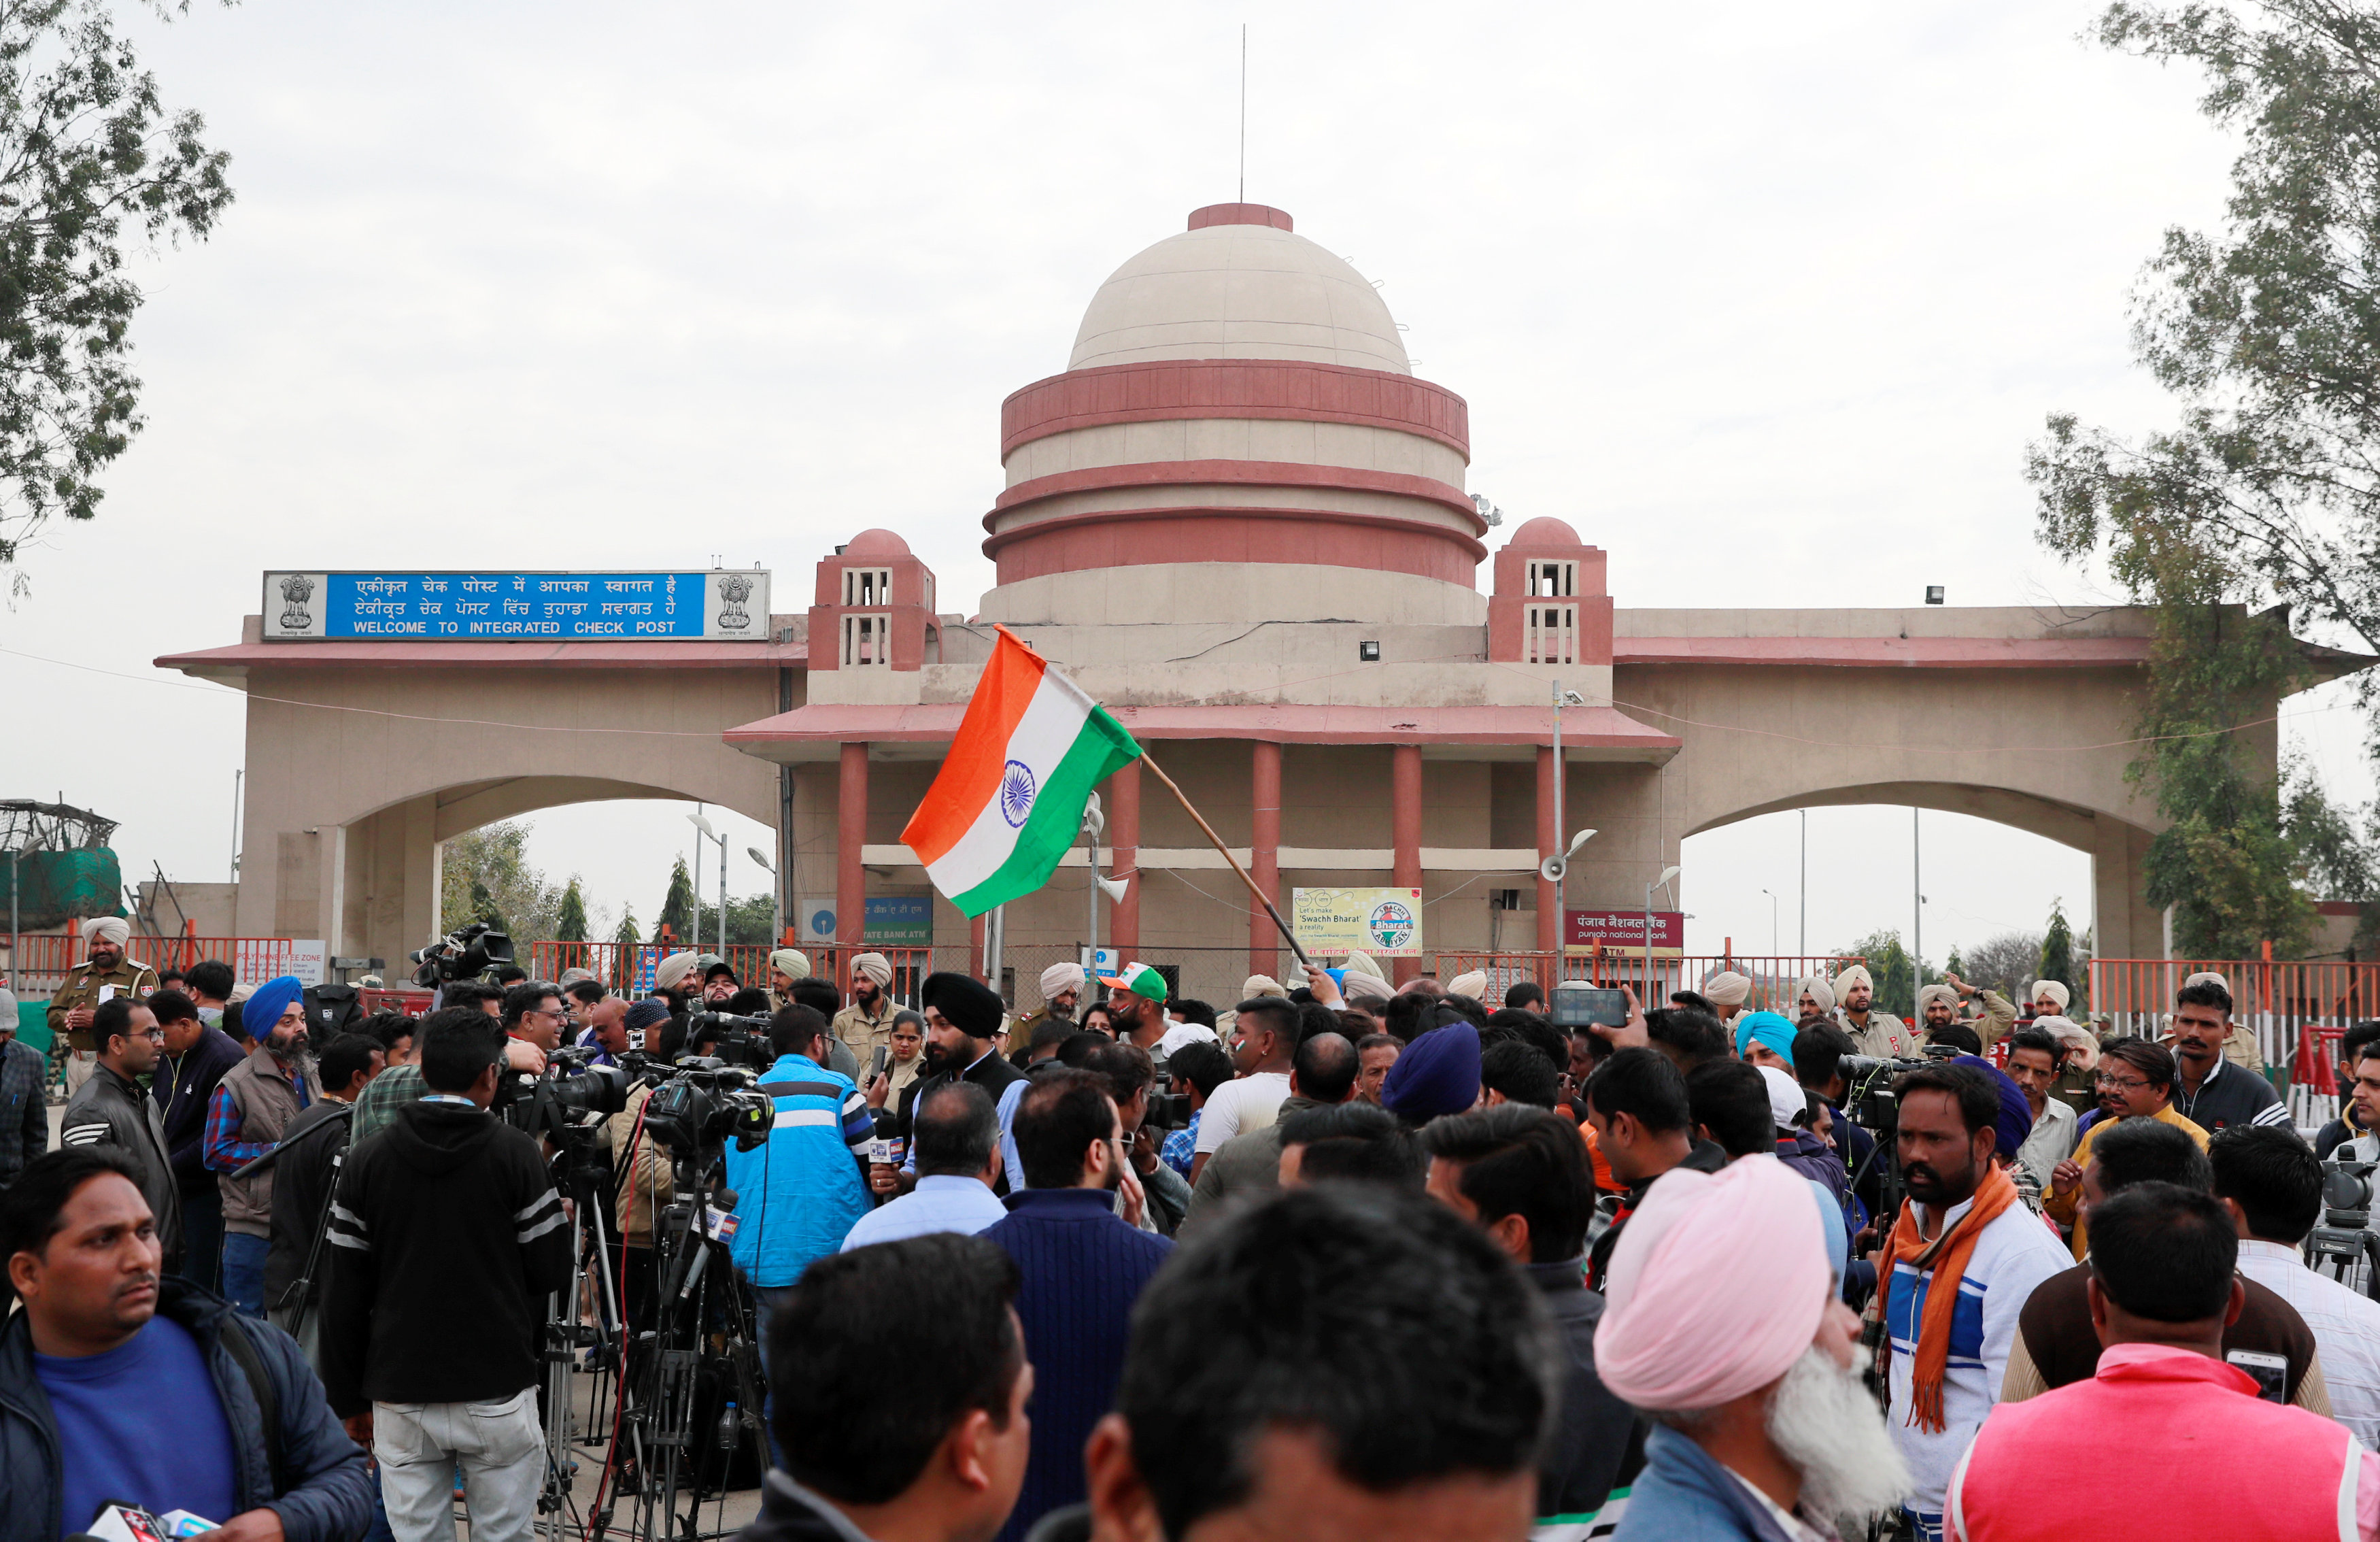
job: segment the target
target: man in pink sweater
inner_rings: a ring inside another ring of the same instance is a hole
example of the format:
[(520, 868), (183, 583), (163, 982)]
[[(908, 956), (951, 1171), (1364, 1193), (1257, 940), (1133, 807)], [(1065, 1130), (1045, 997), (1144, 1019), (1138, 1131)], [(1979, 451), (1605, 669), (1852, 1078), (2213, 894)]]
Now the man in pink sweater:
[[(2152, 1181), (2132, 1187), (2094, 1208), (2088, 1295), (2103, 1350), (2095, 1378), (1993, 1410), (1950, 1480), (1945, 1534), (1962, 1542), (2039, 1542), (2084, 1536), (2097, 1542), (2195, 1535), (2195, 1524), (2213, 1524), (2228, 1542), (2370, 1542), (2380, 1537), (2380, 1461), (2337, 1423), (2279, 1402), (2278, 1375), (2267, 1402), (2252, 1370), (2223, 1362), (2222, 1331), (2241, 1308), (2244, 1294), (2236, 1276), (2237, 1236), (2218, 1201), (2199, 1191)], [(2039, 1475), (2089, 1449), (2124, 1451), (2124, 1480), (2114, 1484), (2044, 1485)]]

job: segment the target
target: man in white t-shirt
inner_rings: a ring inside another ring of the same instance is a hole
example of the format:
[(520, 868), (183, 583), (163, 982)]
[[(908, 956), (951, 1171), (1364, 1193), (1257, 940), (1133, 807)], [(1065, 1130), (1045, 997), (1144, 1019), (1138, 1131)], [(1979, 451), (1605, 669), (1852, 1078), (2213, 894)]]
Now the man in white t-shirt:
[(1290, 1070), (1299, 1034), (1299, 1008), (1281, 998), (1266, 996), (1248, 999), (1238, 1005), (1234, 1031), (1240, 1037), (1232, 1050), (1237, 1078), (1220, 1085), (1208, 1099), (1200, 1118), (1190, 1176), (1194, 1184), (1208, 1156), (1235, 1135), (1269, 1126), (1290, 1091)]

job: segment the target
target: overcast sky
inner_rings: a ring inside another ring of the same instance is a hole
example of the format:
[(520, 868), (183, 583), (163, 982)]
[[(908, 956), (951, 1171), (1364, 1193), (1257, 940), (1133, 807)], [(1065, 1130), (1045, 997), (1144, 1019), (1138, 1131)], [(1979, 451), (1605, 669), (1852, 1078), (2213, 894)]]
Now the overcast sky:
[[(873, 524), (905, 532), (956, 607), (992, 581), (978, 522), (999, 488), (998, 402), (1063, 366), (1083, 306), (1109, 271), (1234, 189), (1241, 7), (443, 4), (248, 3), (136, 28), (169, 103), (202, 110), (239, 195), (213, 240), (142, 264), (150, 297), (135, 326), (149, 430), (110, 476), (103, 514), (26, 552), (33, 592), (0, 617), (0, 647), (134, 678), (0, 657), (13, 714), (6, 795), (63, 795), (116, 819), (127, 876), (225, 877), (240, 699), (148, 668), (156, 654), (235, 641), (264, 567), (768, 565), (793, 594), (830, 546)], [(1520, 519), (1556, 514), (1607, 550), (1620, 605), (1862, 606), (1914, 603), (1936, 582), (1960, 605), (2104, 598), (2037, 548), (2021, 455), (2050, 409), (2141, 429), (2168, 408), (2129, 358), (2124, 298), (2166, 225), (2212, 223), (2232, 151), (2195, 113), (2198, 80), (2080, 42), (2095, 6), (2044, 0), (1798, 6), (1719, 0), (1700, 6), (1270, 5), (1254, 18), (1245, 190), (1380, 283), (1421, 372), (1470, 402), (1474, 487)], [(1927, 953), (2041, 922), (2054, 895), (2089, 916), (2088, 858), (1998, 826), (1926, 814)], [(1766, 946), (1775, 890), (1787, 949), (1798, 940), (1800, 819), (1788, 813), (1695, 838), (1685, 848), (1690, 946)], [(1823, 809), (1809, 816), (1808, 942), (1829, 947), (1911, 916), (1909, 811)], [(679, 805), (554, 809), (533, 817), (537, 859), (650, 919), (686, 829)], [(2323, 695), (2292, 724), (2343, 793), (2365, 795), (2350, 715)], [(765, 886), (739, 856), (733, 888)]]

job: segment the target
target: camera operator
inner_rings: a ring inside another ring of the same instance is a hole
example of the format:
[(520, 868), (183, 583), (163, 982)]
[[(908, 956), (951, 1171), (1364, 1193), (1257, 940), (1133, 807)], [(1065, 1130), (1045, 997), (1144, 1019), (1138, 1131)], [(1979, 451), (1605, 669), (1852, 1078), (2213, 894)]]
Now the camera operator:
[(334, 1278), (326, 1298), (322, 1346), (330, 1400), (357, 1439), (371, 1440), (391, 1525), (399, 1542), (451, 1542), (454, 1469), (460, 1463), (473, 1536), (480, 1542), (526, 1542), (543, 1474), (543, 1445), (536, 1399), (544, 1299), (570, 1280), (572, 1231), (534, 1139), (488, 1115), (504, 1062), (501, 1032), (474, 1010), (434, 1013), (422, 1026), (420, 1068), (429, 1093), (400, 1110), (383, 1138), (358, 1147), (344, 1173), (333, 1215)]
[(119, 1499), (161, 1513), (178, 1508), (219, 1524), (215, 1542), (346, 1542), (363, 1535), (374, 1511), (363, 1456), (341, 1432), (294, 1342), (265, 1325), (245, 1321), (216, 1297), (180, 1279), (164, 1278), (152, 1220), (126, 1152), (103, 1145), (51, 1153), (33, 1161), (0, 1202), (0, 1267), (23, 1308), (0, 1325), (0, 1540), (42, 1542), (89, 1527), (102, 1503)]
[[(317, 1237), (327, 1219), (326, 1203), (334, 1160), (348, 1147), (353, 1104), (367, 1085), (384, 1069), (384, 1051), (374, 1039), (351, 1032), (331, 1039), (318, 1062), (323, 1096), (295, 1118), (285, 1131), (273, 1166), (276, 1177), (271, 1199), (270, 1235), (263, 1286), (268, 1320), (296, 1337), (310, 1361), (320, 1371), (320, 1302), (329, 1260), (317, 1246)], [(297, 1287), (310, 1262), (314, 1269), (302, 1296)]]
[(558, 988), (548, 982), (525, 982), (509, 987), (502, 998), (502, 1021), (508, 1038), (528, 1041), (548, 1057), (560, 1047), (565, 1018)]
[[(673, 1178), (670, 1156), (642, 1127), (643, 1111), (654, 1085), (642, 1080), (630, 1090), (623, 1109), (606, 1122), (605, 1143), (615, 1158), (615, 1219), (624, 1253), (619, 1286), (624, 1297), (623, 1317), (633, 1334), (650, 1327), (650, 1304), (654, 1289), (653, 1220), (655, 1209), (670, 1203)], [(671, 1020), (666, 1002), (650, 999), (627, 1004), (621, 1019), (626, 1043), (668, 1060), (680, 1046), (666, 1035)]]
[[(928, 1096), (938, 1083), (961, 1080), (980, 1086), (994, 1100), (1004, 1160), (999, 1192), (1003, 1195), (1024, 1186), (1023, 1170), (1014, 1136), (1014, 1112), (1031, 1077), (997, 1053), (992, 1041), (1005, 1019), (1005, 1005), (991, 989), (969, 975), (945, 971), (927, 977), (919, 988), (932, 1058), (930, 1077), (918, 1085), (917, 1098)], [(912, 1148), (898, 1178), (900, 1193), (914, 1187), (915, 1152)], [(888, 1174), (871, 1172), (871, 1185), (885, 1193)], [(882, 1099), (871, 1090), (871, 1104), (880, 1107)]]

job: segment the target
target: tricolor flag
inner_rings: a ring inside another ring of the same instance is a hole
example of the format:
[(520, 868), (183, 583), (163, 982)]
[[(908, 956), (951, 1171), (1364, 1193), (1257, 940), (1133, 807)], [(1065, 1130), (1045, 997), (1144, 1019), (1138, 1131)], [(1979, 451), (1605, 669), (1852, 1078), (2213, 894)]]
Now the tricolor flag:
[(1141, 754), (1140, 747), (1111, 715), (1002, 626), (993, 655), (983, 673), (941, 770), (901, 836), (922, 862), (934, 886), (971, 918), (1041, 887), (1075, 840), (1094, 785)]

